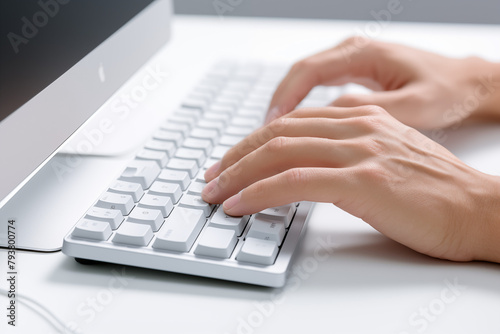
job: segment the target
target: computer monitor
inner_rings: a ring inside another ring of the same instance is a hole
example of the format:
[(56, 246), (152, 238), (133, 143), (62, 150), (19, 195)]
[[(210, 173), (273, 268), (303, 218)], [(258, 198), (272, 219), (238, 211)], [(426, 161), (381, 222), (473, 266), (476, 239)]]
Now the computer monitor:
[[(136, 0), (132, 1), (112, 0), (5, 0), (1, 2), (0, 81), (0, 210), (13, 196), (57, 151), (60, 146), (91, 116), (156, 52), (169, 40), (172, 8), (171, 0)], [(7, 222), (1, 221), (0, 226)]]

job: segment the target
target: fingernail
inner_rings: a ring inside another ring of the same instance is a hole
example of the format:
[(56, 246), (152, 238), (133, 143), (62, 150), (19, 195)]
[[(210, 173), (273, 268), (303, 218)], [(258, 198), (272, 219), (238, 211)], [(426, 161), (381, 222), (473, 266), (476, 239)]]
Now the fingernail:
[(205, 179), (210, 179), (214, 177), (220, 168), (221, 164), (221, 161), (219, 160), (209, 168), (206, 171), (204, 175), (205, 177)]
[(279, 110), (279, 107), (277, 106), (273, 106), (268, 112), (265, 120), (265, 124), (269, 123), (271, 121), (275, 118), (276, 114), (278, 114)]
[(218, 191), (218, 184), (219, 178), (216, 178), (207, 184), (202, 191), (202, 198), (208, 202), (217, 195)]
[(241, 193), (239, 193), (235, 195), (226, 200), (223, 204), (223, 208), (226, 213), (231, 213), (228, 211), (233, 211), (238, 208), (239, 205), (241, 200)]

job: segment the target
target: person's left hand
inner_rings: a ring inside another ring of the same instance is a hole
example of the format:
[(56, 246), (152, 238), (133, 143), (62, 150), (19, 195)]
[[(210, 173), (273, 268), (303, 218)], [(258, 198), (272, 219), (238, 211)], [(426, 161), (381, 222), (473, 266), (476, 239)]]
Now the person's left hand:
[(420, 252), (436, 257), (462, 261), (475, 259), (494, 260), (485, 248), (487, 225), (495, 219), (492, 215), (498, 195), (498, 178), (477, 171), (463, 163), (445, 148), (395, 119), (382, 108), (373, 105), (353, 108), (332, 107), (296, 110), (261, 128), (228, 151), (222, 160), (207, 170), (205, 177), (208, 183), (202, 194), (204, 200), (210, 203), (222, 203), (226, 214), (237, 216), (258, 212), (266, 208), (302, 201), (329, 202), (362, 219), (387, 236)]

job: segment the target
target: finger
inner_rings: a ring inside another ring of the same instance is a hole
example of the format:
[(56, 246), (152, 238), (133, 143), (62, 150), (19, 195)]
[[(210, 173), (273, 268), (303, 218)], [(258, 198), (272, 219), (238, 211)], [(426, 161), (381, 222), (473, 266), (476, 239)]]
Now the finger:
[(224, 170), (238, 161), (243, 157), (253, 151), (265, 144), (272, 139), (278, 137), (312, 137), (336, 139), (344, 139), (353, 138), (366, 133), (366, 129), (360, 128), (353, 117), (365, 116), (372, 112), (370, 108), (366, 107), (361, 108), (321, 108), (299, 109), (287, 115), (282, 119), (276, 120), (267, 126), (259, 129), (249, 136), (245, 138), (226, 153), (222, 160), (210, 167), (205, 174), (205, 180), (209, 182), (220, 174)]
[[(372, 43), (381, 44), (380, 42), (375, 42), (360, 37), (355, 38), (350, 38), (332, 49), (317, 54), (296, 63), (285, 77), (278, 87), (274, 95), (270, 104), (270, 110), (266, 119), (266, 124), (275, 119), (291, 111), (305, 98), (312, 88), (318, 85), (330, 83), (337, 83), (347, 82), (346, 78), (364, 78), (377, 79), (377, 71), (375, 70), (380, 53), (376, 51), (378, 49), (369, 47)], [(356, 52), (351, 52), (360, 42), (365, 45), (363, 48), (354, 49)]]
[(319, 167), (342, 168), (353, 165), (366, 157), (366, 153), (359, 141), (346, 140), (338, 141), (320, 138), (296, 138), (278, 137), (243, 158), (223, 172), (206, 186), (202, 194), (204, 201), (211, 203), (219, 203), (253, 183), (292, 168), (307, 167)]
[(403, 104), (408, 104), (407, 100), (411, 92), (411, 88), (406, 89), (401, 89), (389, 91), (375, 92), (368, 94), (346, 94), (341, 96), (331, 103), (332, 106), (348, 108), (351, 107), (357, 107), (365, 105), (376, 105), (382, 107), (386, 110), (401, 106)]
[(283, 205), (294, 202), (304, 201), (340, 203), (342, 200), (351, 198), (355, 190), (352, 188), (353, 180), (353, 174), (349, 168), (342, 169), (316, 168), (298, 168), (294, 169), (290, 169), (284, 172), (259, 181), (249, 186), (237, 194), (226, 200), (223, 204), (223, 209), (228, 215), (239, 216), (259, 212), (267, 208)]
[(341, 119), (352, 118), (369, 115), (373, 112), (372, 108), (365, 106), (357, 106), (352, 108), (338, 107), (329, 107), (307, 108), (303, 108), (297, 109), (285, 115), (281, 118), (322, 118)]
[(375, 105), (383, 108), (395, 117), (404, 123), (409, 124), (416, 118), (415, 113), (417, 110), (421, 114), (422, 101), (425, 101), (425, 97), (429, 93), (417, 85), (409, 85), (401, 89), (389, 91), (377, 92), (369, 94), (347, 94), (340, 97), (331, 103), (332, 106), (348, 108), (369, 105)]

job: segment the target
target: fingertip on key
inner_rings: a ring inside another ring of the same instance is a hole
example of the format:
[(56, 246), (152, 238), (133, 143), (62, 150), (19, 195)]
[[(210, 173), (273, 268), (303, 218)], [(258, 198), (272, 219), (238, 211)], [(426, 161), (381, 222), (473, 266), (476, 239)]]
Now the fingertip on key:
[(204, 176), (206, 181), (208, 182), (214, 178), (215, 178), (221, 166), (221, 161), (219, 160), (209, 168), (206, 170)]
[(207, 185), (206, 185), (202, 191), (202, 196), (203, 200), (211, 204), (213, 200), (217, 194), (218, 178), (211, 180)]
[(240, 211), (242, 211), (241, 204), (241, 192), (237, 194), (224, 201), (223, 206), (224, 211), (229, 215), (238, 216), (240, 215)]

